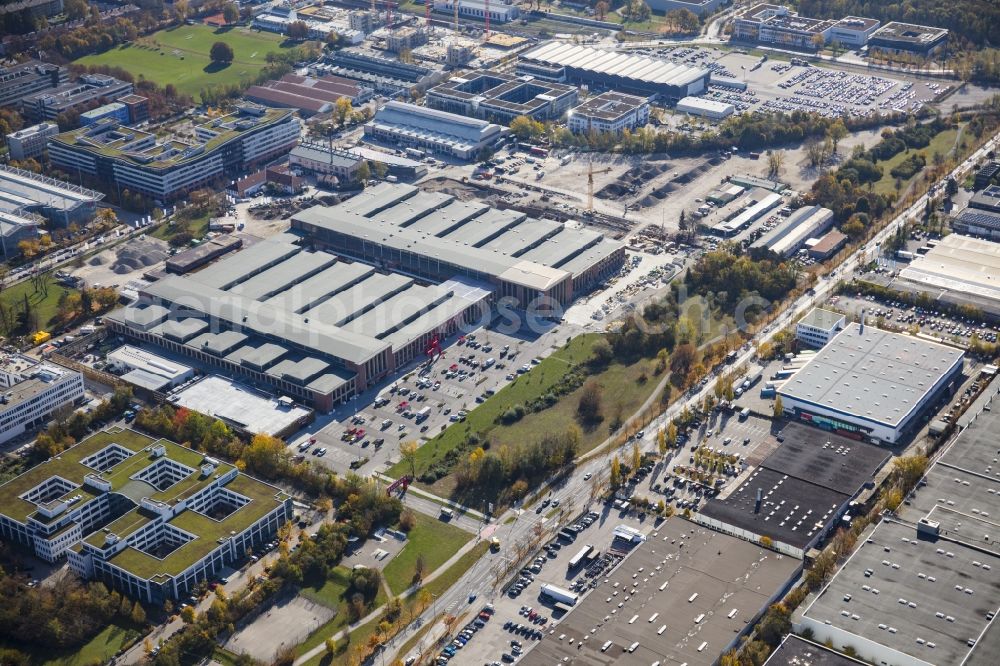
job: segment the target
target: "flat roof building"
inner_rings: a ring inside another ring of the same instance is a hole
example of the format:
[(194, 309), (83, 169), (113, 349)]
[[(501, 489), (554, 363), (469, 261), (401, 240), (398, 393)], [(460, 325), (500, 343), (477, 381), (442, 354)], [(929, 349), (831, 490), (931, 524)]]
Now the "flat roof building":
[[(917, 257), (907, 266), (901, 270), (896, 283), (918, 293), (926, 293), (935, 299), (958, 304), (972, 305), (995, 317), (1000, 315), (1000, 285), (997, 278), (1000, 273), (1000, 243), (988, 240), (955, 234), (951, 234), (941, 239), (927, 254)], [(980, 218), (991, 214), (985, 213), (977, 214), (976, 221), (982, 225)]]
[(108, 353), (107, 358), (109, 366), (119, 373), (123, 380), (151, 391), (164, 391), (187, 381), (195, 375), (192, 368), (135, 346), (124, 345)]
[(364, 131), (366, 136), (396, 144), (423, 149), (465, 160), (473, 160), (485, 148), (492, 148), (498, 141), (509, 133), (509, 128), (486, 121), (397, 101), (390, 101), (379, 109), (372, 120), (365, 124)]
[(385, 57), (362, 49), (349, 48), (338, 50), (323, 56), (323, 63), (310, 68), (310, 73), (315, 76), (330, 74), (357, 81), (366, 87), (380, 92), (392, 94), (417, 88), (425, 88), (445, 78), (443, 70), (431, 67), (424, 64), (404, 63), (397, 59)]
[(979, 210), (1000, 213), (1000, 185), (988, 185), (974, 194), (969, 202), (969, 207)]
[(54, 563), (66, 555), (71, 569), (84, 578), (99, 580), (133, 598), (155, 605), (189, 595), (198, 584), (214, 579), (224, 567), (243, 561), (247, 552), (268, 542), (291, 515), (291, 498), (277, 488), (240, 473), (236, 467), (174, 443), (115, 427), (98, 433), (0, 486), (0, 536), (33, 549), (38, 558)]
[(696, 15), (703, 18), (713, 13), (725, 4), (725, 0), (650, 0), (648, 6), (655, 11), (664, 13), (680, 9), (687, 9)]
[(484, 70), (454, 76), (448, 81), (430, 88), (426, 95), (426, 106), (443, 111), (486, 120), (500, 124), (509, 124), (515, 117), (526, 116), (541, 121), (560, 119), (578, 100), (578, 90), (572, 86), (539, 80), (529, 76), (515, 76), (497, 71)]
[(794, 634), (788, 634), (780, 645), (772, 652), (763, 666), (862, 666), (866, 663), (842, 654), (824, 646), (803, 638)]
[(33, 94), (56, 88), (68, 81), (68, 70), (64, 67), (35, 60), (25, 62), (0, 69), (0, 107), (18, 105), (21, 99)]
[(591, 98), (582, 104), (570, 110), (567, 121), (568, 130), (575, 133), (622, 133), (625, 129), (632, 130), (646, 126), (649, 122), (650, 106), (647, 98), (610, 91)]
[(183, 120), (171, 125), (153, 128), (149, 131), (124, 126), (112, 119), (101, 120), (90, 126), (58, 135), (49, 140), (49, 154), (53, 164), (73, 175), (85, 174), (109, 186), (142, 194), (160, 202), (174, 201), (195, 189), (237, 178), (255, 166), (287, 153), (299, 140), (300, 122), (290, 110), (265, 108), (255, 104), (245, 103), (238, 106), (236, 112), (225, 116)]
[(810, 257), (820, 261), (828, 258), (836, 253), (846, 244), (848, 237), (837, 229), (832, 229), (817, 239), (810, 239), (806, 244)]
[(358, 169), (363, 161), (359, 156), (344, 150), (338, 149), (320, 142), (301, 142), (290, 151), (289, 158), (289, 165), (317, 175), (337, 178), (340, 183), (348, 183), (355, 180)]
[(836, 22), (831, 20), (815, 19), (800, 16), (786, 6), (762, 3), (750, 7), (738, 15), (733, 22), (732, 40), (764, 43), (809, 50), (816, 50), (826, 43)]
[(834, 337), (800, 369), (778, 388), (777, 393), (782, 399), (786, 415), (821, 428), (877, 444), (897, 444), (922, 424), (921, 416), (956, 386), (963, 368), (964, 353), (952, 347), (903, 334), (885, 331), (863, 324), (848, 326)]
[(810, 347), (817, 348), (825, 346), (835, 334), (846, 326), (846, 318), (844, 314), (816, 307), (796, 323), (796, 340)]
[(231, 251), (240, 249), (243, 245), (243, 241), (240, 237), (223, 234), (202, 242), (197, 246), (177, 253), (166, 260), (165, 268), (168, 273), (182, 275), (197, 269), (226, 254)]
[(720, 120), (732, 115), (735, 111), (735, 107), (731, 104), (724, 102), (696, 97), (691, 96), (681, 99), (678, 103), (676, 109), (678, 112), (716, 120)]
[(787, 219), (752, 243), (749, 248), (753, 251), (770, 252), (786, 259), (800, 249), (807, 240), (825, 231), (832, 225), (834, 217), (832, 210), (818, 206), (807, 206), (795, 210)]
[(884, 25), (872, 34), (869, 41), (869, 49), (885, 51), (895, 53), (911, 53), (928, 56), (943, 48), (950, 32), (946, 29), (892, 21)]
[[(104, 319), (111, 330), (135, 340), (156, 345), (242, 381), (259, 384), (323, 411), (365, 389), (398, 367), (424, 354), (431, 339), (453, 334), (465, 323), (480, 320), (491, 292), (466, 279), (453, 279), (428, 286), (400, 273), (383, 273), (368, 265), (346, 261), (328, 252), (304, 248), (297, 236), (282, 233), (229, 256), (197, 272), (184, 276), (170, 276), (142, 288), (137, 303), (109, 313)], [(307, 241), (319, 243), (323, 238), (315, 237)]]
[(57, 365), (48, 363), (40, 363), (35, 359), (19, 354), (4, 354), (0, 359), (0, 444), (5, 442), (31, 429), (43, 426), (56, 410), (75, 404), (85, 398), (82, 374)]
[(433, 3), (434, 12), (443, 12), (449, 16), (453, 15), (456, 1), (458, 2), (458, 12), (460, 17), (468, 18), (485, 21), (487, 14), (491, 23), (508, 23), (520, 17), (520, 8), (510, 0), (496, 0), (492, 3), (485, 0), (440, 0)]
[(867, 44), (872, 34), (876, 31), (880, 24), (878, 19), (851, 16), (847, 16), (836, 22), (832, 27), (828, 36), (830, 43), (836, 42), (845, 47), (860, 48)]
[(975, 175), (973, 189), (977, 191), (981, 190), (989, 186), (1000, 174), (1000, 162), (994, 161), (990, 161), (978, 169)]
[(10, 158), (14, 160), (22, 160), (39, 157), (44, 153), (49, 138), (59, 133), (58, 127), (55, 123), (45, 122), (33, 126), (24, 128), (16, 132), (13, 132), (5, 136)]
[(292, 229), (308, 234), (313, 242), (324, 244), (333, 250), (379, 266), (408, 271), (436, 281), (458, 274), (493, 285), (497, 298), (511, 297), (521, 309), (540, 299), (564, 306), (619, 269), (625, 259), (624, 245), (597, 232), (533, 218), (514, 210), (498, 210), (478, 202), (464, 202), (449, 194), (425, 192), (411, 185), (380, 184), (335, 207), (313, 207), (292, 217)]
[(261, 433), (277, 437), (286, 437), (296, 432), (313, 418), (313, 410), (296, 404), (289, 404), (287, 399), (266, 393), (246, 384), (240, 383), (223, 376), (209, 375), (172, 393), (169, 399), (176, 405), (188, 408), (225, 422), (228, 426), (251, 436)]
[(781, 432), (783, 442), (733, 490), (710, 500), (699, 512), (698, 521), (717, 530), (754, 541), (766, 536), (780, 552), (802, 559), (805, 553), (834, 529), (851, 504), (866, 488), (873, 487), (875, 476), (890, 458), (884, 449), (831, 433), (817, 437), (816, 431), (802, 424), (790, 423)]
[[(563, 663), (590, 665), (645, 666), (656, 663), (713, 666), (724, 651), (737, 644), (742, 635), (781, 593), (800, 563), (754, 544), (673, 517), (658, 526), (638, 545), (629, 544), (625, 559), (610, 572), (594, 579), (595, 589), (587, 591), (568, 614), (560, 618), (556, 634), (537, 643), (518, 660), (525, 666), (550, 666)], [(624, 541), (616, 538), (613, 545)]]
[(995, 663), (1000, 645), (1000, 632), (994, 619), (997, 601), (994, 593), (1000, 561), (1000, 545), (993, 517), (1000, 513), (1000, 469), (996, 469), (996, 436), (1000, 423), (996, 383), (962, 432), (951, 442), (894, 515), (886, 515), (873, 531), (860, 535), (858, 548), (823, 590), (793, 620), (797, 630), (810, 628), (817, 641), (832, 640), (835, 645), (850, 645), (860, 658), (870, 662), (918, 666), (929, 664), (962, 664), (980, 666)]
[(33, 213), (45, 218), (56, 227), (65, 227), (72, 223), (83, 224), (91, 220), (96, 212), (97, 203), (105, 197), (101, 193), (21, 169), (0, 165), (0, 212), (30, 218)]
[(104, 74), (84, 74), (76, 82), (63, 84), (56, 88), (36, 93), (23, 97), (21, 101), (21, 108), (26, 117), (36, 120), (53, 120), (60, 114), (88, 103), (97, 101), (106, 103), (114, 101), (133, 92), (133, 84)]
[(713, 233), (725, 237), (731, 237), (736, 235), (751, 224), (781, 204), (783, 200), (779, 194), (773, 192), (761, 193), (759, 190), (747, 199), (746, 205), (734, 216), (728, 220), (716, 224), (712, 229)]
[(708, 86), (710, 70), (628, 53), (608, 51), (588, 46), (551, 41), (525, 52), (518, 57), (517, 72), (552, 81), (584, 84), (599, 90), (613, 90), (648, 97), (656, 97), (668, 103), (673, 103), (682, 98), (704, 92)]

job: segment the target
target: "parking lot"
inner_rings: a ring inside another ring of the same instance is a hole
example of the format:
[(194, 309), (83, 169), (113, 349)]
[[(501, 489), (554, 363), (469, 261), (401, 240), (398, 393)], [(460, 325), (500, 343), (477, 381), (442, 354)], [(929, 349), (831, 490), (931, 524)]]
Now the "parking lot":
[(341, 473), (351, 470), (376, 471), (399, 459), (399, 445), (407, 441), (426, 442), (450, 425), (463, 421), (469, 411), (550, 353), (556, 344), (572, 334), (572, 326), (548, 326), (542, 335), (509, 334), (482, 328), (464, 336), (456, 336), (442, 342), (443, 353), (430, 363), (423, 362), (363, 398), (349, 401), (340, 418), (292, 442), (300, 455), (310, 456)]

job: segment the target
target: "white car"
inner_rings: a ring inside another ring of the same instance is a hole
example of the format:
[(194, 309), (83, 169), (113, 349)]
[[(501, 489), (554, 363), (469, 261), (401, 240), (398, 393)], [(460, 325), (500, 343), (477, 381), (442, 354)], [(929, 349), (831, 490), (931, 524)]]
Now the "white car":
[(588, 472), (584, 475), (583, 480), (586, 481), (590, 480), (592, 478), (593, 474)]

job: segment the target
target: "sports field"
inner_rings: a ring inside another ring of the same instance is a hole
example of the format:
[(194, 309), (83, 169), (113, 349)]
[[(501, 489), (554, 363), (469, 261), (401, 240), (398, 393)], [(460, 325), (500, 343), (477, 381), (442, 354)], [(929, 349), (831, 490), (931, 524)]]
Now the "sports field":
[[(85, 65), (104, 65), (121, 67), (136, 76), (152, 80), (162, 86), (173, 83), (179, 91), (197, 97), (201, 90), (209, 87), (239, 84), (242, 80), (255, 77), (267, 63), (267, 52), (282, 50), (283, 36), (270, 33), (253, 31), (245, 28), (217, 29), (202, 25), (185, 25), (179, 27), (160, 31), (138, 39), (132, 44), (111, 49), (102, 53), (86, 56), (75, 62)], [(228, 42), (234, 53), (234, 61), (226, 66), (213, 65), (209, 57), (211, 46), (218, 41)]]

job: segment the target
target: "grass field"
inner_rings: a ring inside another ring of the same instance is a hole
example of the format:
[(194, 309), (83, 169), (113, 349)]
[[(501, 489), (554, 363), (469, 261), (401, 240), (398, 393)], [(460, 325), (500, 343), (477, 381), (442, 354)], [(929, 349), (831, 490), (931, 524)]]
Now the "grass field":
[[(85, 56), (75, 62), (82, 65), (105, 65), (122, 67), (136, 76), (152, 80), (162, 86), (172, 82), (180, 92), (196, 96), (203, 88), (230, 85), (255, 77), (266, 64), (266, 53), (282, 49), (283, 37), (270, 33), (252, 31), (245, 28), (217, 29), (202, 25), (185, 25), (180, 27), (163, 30), (137, 40), (133, 44), (125, 45), (97, 54)], [(234, 61), (226, 66), (219, 67), (211, 63), (208, 52), (216, 41), (228, 42), (234, 53)]]
[[(46, 330), (48, 324), (57, 312), (59, 300), (62, 293), (72, 291), (56, 283), (52, 273), (46, 273), (43, 279), (44, 284), (42, 289), (36, 289), (34, 282), (30, 280), (23, 281), (0, 292), (0, 302), (12, 310), (11, 315), (15, 318), (23, 309), (26, 294), (28, 303), (37, 315), (38, 327), (42, 330)], [(6, 335), (11, 332), (6, 330), (0, 318), (0, 333)]]
[(106, 663), (124, 646), (132, 643), (140, 637), (140, 631), (113, 624), (105, 628), (86, 644), (80, 647), (57, 652), (45, 653), (37, 653), (33, 655), (33, 663), (43, 666), (89, 666), (96, 663)]
[[(927, 147), (914, 151), (924, 154), (928, 166), (933, 165), (933, 155), (937, 152), (946, 156), (953, 150), (959, 129), (948, 129), (935, 136)], [(877, 194), (887, 194), (896, 191), (895, 179), (890, 171), (911, 155), (913, 151), (904, 151), (885, 161), (877, 162), (883, 168), (883, 177), (872, 187)], [(921, 177), (922, 171), (916, 174), (911, 178), (902, 182), (901, 192), (905, 192), (913, 180)]]
[[(591, 358), (592, 345), (601, 337), (597, 334), (587, 334), (572, 339), (568, 346), (561, 348), (542, 361), (529, 372), (520, 376), (470, 412), (466, 421), (452, 425), (442, 433), (419, 448), (415, 457), (414, 465), (418, 476), (438, 459), (464, 442), (469, 433), (478, 433), (482, 436), (496, 428), (496, 419), (514, 405), (527, 403), (548, 392), (561, 381), (572, 367)], [(409, 462), (401, 461), (389, 469), (388, 474), (398, 476), (410, 472)], [(447, 477), (437, 483), (447, 482)]]
[[(350, 569), (339, 565), (321, 588), (302, 588), (301, 593), (305, 598), (337, 611), (336, 615), (314, 632), (297, 650), (300, 654), (322, 643), (328, 638), (348, 625), (349, 615), (347, 600), (344, 595), (349, 586)], [(368, 612), (384, 605), (388, 600), (383, 588), (381, 588)]]
[(209, 227), (210, 216), (206, 214), (187, 222), (186, 224), (175, 224), (163, 223), (156, 227), (149, 235), (168, 242), (177, 234), (186, 229), (191, 233), (194, 238), (201, 239), (208, 233)]
[(424, 576), (428, 575), (449, 559), (467, 542), (473, 537), (470, 533), (437, 519), (415, 511), (416, 525), (409, 533), (406, 545), (391, 561), (384, 569), (383, 576), (392, 593), (398, 595), (407, 589), (411, 583), (418, 555), (422, 555), (425, 565)]

